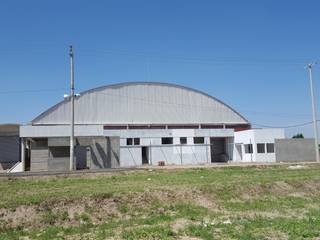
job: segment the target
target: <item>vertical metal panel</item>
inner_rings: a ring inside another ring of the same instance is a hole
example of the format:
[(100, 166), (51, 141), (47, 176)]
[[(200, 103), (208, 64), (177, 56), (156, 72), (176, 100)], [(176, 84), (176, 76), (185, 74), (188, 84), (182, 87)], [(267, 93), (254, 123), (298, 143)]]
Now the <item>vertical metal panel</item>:
[[(75, 101), (75, 122), (79, 124), (133, 123), (178, 123), (247, 123), (249, 122), (227, 105), (216, 99), (204, 93), (191, 89), (175, 85), (159, 83), (128, 83), (108, 86), (85, 92)], [(35, 119), (32, 124), (68, 124), (70, 116), (70, 101), (63, 101)]]
[(20, 160), (20, 141), (18, 136), (0, 136), (0, 169), (7, 169), (11, 167)]

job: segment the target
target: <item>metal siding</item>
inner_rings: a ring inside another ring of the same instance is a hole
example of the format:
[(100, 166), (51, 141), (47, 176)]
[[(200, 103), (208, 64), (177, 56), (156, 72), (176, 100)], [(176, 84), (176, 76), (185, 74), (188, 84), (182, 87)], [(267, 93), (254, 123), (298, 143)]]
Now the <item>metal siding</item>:
[(20, 157), (19, 155), (20, 151), (20, 146), (19, 137), (17, 136), (0, 136), (0, 163), (14, 163), (19, 161)]
[[(85, 92), (79, 98), (75, 100), (75, 120), (76, 124), (106, 124), (129, 123), (160, 124), (169, 123), (174, 124), (189, 123), (248, 123), (248, 121), (228, 106), (216, 99), (198, 91), (174, 85), (153, 83), (128, 83), (100, 88)], [(38, 117), (31, 123), (36, 124), (68, 124), (70, 116), (70, 107), (69, 101), (63, 101)]]

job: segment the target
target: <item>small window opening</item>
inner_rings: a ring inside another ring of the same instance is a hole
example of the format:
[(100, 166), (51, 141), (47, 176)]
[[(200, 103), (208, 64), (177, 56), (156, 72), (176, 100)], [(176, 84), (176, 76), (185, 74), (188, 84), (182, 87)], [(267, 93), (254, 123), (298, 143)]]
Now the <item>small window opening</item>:
[(134, 138), (134, 145), (140, 145), (140, 138)]
[(267, 153), (274, 153), (274, 143), (267, 143)]
[(185, 137), (180, 137), (180, 144), (187, 144), (187, 138)]
[(195, 137), (193, 138), (194, 140), (194, 144), (204, 144), (204, 137)]
[(257, 153), (265, 153), (265, 144), (263, 143), (258, 143), (257, 146)]
[(173, 144), (173, 138), (171, 137), (165, 137), (161, 139), (163, 145), (164, 144)]
[(245, 153), (253, 153), (253, 148), (252, 144), (244, 144), (245, 149)]

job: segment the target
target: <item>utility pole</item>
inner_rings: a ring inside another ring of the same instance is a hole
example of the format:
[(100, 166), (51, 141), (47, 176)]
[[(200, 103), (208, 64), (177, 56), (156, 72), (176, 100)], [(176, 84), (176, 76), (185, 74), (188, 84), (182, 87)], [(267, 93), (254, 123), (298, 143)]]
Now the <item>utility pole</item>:
[(313, 120), (314, 136), (314, 140), (316, 155), (316, 161), (319, 162), (319, 153), (318, 136), (317, 120), (316, 107), (314, 92), (313, 79), (312, 72), (312, 68), (314, 64), (308, 64), (307, 69), (308, 67), (309, 74), (310, 86), (311, 94), (312, 106)]
[(70, 126), (71, 130), (70, 128), (70, 170), (71, 172), (74, 168), (74, 58), (73, 48), (71, 44), (69, 52), (70, 60), (70, 93), (71, 115), (70, 119), (71, 119)]

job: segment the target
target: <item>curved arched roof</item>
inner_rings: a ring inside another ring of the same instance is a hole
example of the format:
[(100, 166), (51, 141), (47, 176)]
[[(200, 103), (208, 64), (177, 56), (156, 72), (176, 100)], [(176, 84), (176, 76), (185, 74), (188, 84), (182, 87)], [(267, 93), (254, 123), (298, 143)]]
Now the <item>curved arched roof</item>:
[[(203, 92), (190, 88), (178, 85), (166, 83), (148, 82), (129, 82), (99, 87), (83, 92), (75, 100), (75, 123), (78, 124), (248, 124), (248, 121), (232, 108), (219, 100)], [(62, 101), (41, 114), (32, 121), (33, 125), (52, 124), (70, 124), (70, 100), (64, 100)]]

